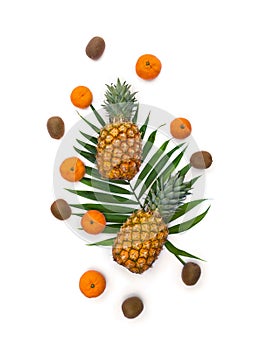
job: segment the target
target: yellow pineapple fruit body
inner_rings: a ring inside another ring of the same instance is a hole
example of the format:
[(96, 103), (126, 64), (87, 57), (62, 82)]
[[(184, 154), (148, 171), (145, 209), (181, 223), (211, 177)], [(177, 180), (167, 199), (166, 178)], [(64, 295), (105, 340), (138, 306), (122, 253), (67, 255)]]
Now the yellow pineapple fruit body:
[(122, 226), (115, 240), (112, 252), (114, 260), (119, 264), (124, 266), (133, 273), (138, 273), (140, 274), (147, 270), (152, 265), (159, 255), (168, 236), (168, 229), (161, 216), (158, 211), (149, 211), (139, 210), (132, 214)]
[(136, 92), (132, 93), (130, 91), (131, 86), (125, 83), (122, 84), (119, 79), (118, 79), (116, 84), (107, 85), (107, 90), (105, 94), (105, 100), (103, 106), (109, 117), (109, 123), (102, 128), (99, 135), (98, 140), (96, 157), (98, 170), (100, 174), (103, 178), (118, 180), (116, 179), (131, 180), (139, 170), (141, 163), (142, 145), (141, 138), (141, 134), (137, 125), (131, 121), (137, 106), (137, 101), (135, 97)]

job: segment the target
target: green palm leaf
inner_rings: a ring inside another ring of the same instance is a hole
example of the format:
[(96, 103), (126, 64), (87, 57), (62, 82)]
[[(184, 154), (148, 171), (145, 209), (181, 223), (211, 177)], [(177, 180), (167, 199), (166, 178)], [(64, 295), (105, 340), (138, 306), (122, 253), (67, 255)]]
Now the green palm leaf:
[(206, 215), (207, 214), (210, 207), (210, 205), (203, 213), (187, 221), (180, 224), (175, 225), (169, 228), (169, 234), (177, 234), (188, 230), (200, 222)]
[(85, 211), (93, 209), (94, 210), (98, 210), (105, 214), (106, 212), (116, 214), (114, 213), (121, 214), (129, 214), (133, 213), (136, 209), (136, 208), (126, 206), (118, 205), (106, 205), (98, 203), (86, 203), (82, 204), (70, 204), (69, 203), (70, 207), (84, 210)]
[[(163, 171), (162, 170), (167, 163), (170, 159), (174, 152), (176, 152), (179, 148), (180, 146), (178, 145), (172, 149), (163, 156), (161, 157), (157, 163), (152, 169), (146, 179), (139, 193), (138, 198), (139, 200), (142, 196), (151, 185), (153, 184), (154, 180), (156, 180), (158, 176), (162, 176), (159, 174)], [(177, 156), (177, 162), (178, 164), (180, 160), (183, 155), (183, 151), (181, 157)], [(176, 163), (176, 160), (171, 161), (175, 163)]]
[(138, 202), (128, 198), (101, 192), (93, 191), (76, 190), (70, 189), (67, 188), (66, 190), (72, 193), (87, 199), (97, 201), (103, 203), (107, 203), (120, 204), (118, 203), (127, 204), (131, 204), (138, 205)]
[(109, 192), (121, 194), (131, 195), (132, 193), (128, 190), (122, 187), (112, 184), (108, 182), (98, 180), (91, 178), (89, 178), (85, 177), (81, 179), (80, 182), (90, 187), (96, 188), (106, 192)]
[(91, 103), (90, 107), (92, 110), (97, 119), (101, 126), (102, 127), (103, 127), (107, 124), (106, 123), (99, 113), (97, 111)]
[(176, 247), (168, 240), (165, 243), (165, 247), (172, 253), (177, 257), (183, 256), (204, 261), (204, 260), (183, 250), (181, 250)]
[(95, 155), (89, 152), (88, 152), (81, 150), (74, 146), (74, 148), (73, 146), (74, 150), (90, 162), (94, 164), (95, 164), (96, 160), (96, 159)]
[(92, 143), (96, 145), (97, 145), (98, 141), (97, 137), (92, 136), (85, 133), (81, 131), (80, 132), (81, 134)]
[(111, 238), (103, 240), (98, 242), (87, 244), (87, 246), (112, 246), (114, 242), (115, 238), (116, 237), (112, 238)]
[(91, 153), (95, 155), (96, 153), (96, 146), (91, 145), (88, 143), (86, 143), (78, 139), (75, 140), (84, 148)]

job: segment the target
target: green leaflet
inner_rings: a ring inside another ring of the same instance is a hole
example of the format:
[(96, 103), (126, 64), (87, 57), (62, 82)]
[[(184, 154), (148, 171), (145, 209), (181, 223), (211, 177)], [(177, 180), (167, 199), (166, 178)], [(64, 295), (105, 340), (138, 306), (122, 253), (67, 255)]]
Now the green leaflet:
[(102, 127), (103, 127), (107, 124), (106, 123), (99, 113), (98, 113), (92, 104), (91, 103), (90, 107), (92, 110), (97, 119), (101, 126)]
[(103, 179), (99, 173), (97, 169), (87, 166), (86, 169), (86, 174), (94, 178), (99, 179), (103, 182), (106, 183), (113, 183), (119, 185), (121, 185), (120, 184), (129, 186), (129, 182), (125, 180), (113, 180)]
[(125, 214), (129, 214), (133, 213), (136, 209), (136, 208), (125, 206), (120, 205), (116, 205), (106, 204), (108, 205), (97, 203), (86, 203), (82, 204), (68, 204), (73, 208), (81, 209), (85, 211), (93, 209), (94, 210), (98, 210), (105, 214), (106, 212), (109, 213)]
[(210, 205), (203, 213), (187, 221), (177, 225), (173, 226), (169, 228), (169, 234), (177, 234), (188, 230), (200, 222), (206, 215), (210, 207)]
[[(152, 169), (146, 179), (139, 193), (138, 198), (139, 200), (148, 188), (151, 186), (155, 179), (159, 176), (163, 176), (163, 174), (161, 174), (162, 170), (167, 163), (174, 152), (179, 149), (180, 146), (178, 145), (163, 156), (161, 157), (157, 163)], [(177, 158), (177, 159), (178, 164), (180, 160), (178, 155), (175, 159)], [(172, 162), (176, 162), (174, 159)]]
[(194, 208), (200, 204), (207, 199), (201, 199), (197, 200), (191, 201), (180, 206), (176, 212), (173, 215), (169, 221), (169, 223), (173, 221), (178, 219), (180, 217), (186, 214), (186, 213)]
[(136, 124), (137, 122), (139, 109), (139, 105), (138, 103), (134, 114), (134, 115), (132, 119), (132, 123)]
[(74, 146), (74, 148), (73, 146), (74, 150), (86, 159), (92, 163), (95, 164), (96, 160), (96, 158), (94, 154), (81, 150)]
[(80, 132), (81, 134), (92, 143), (96, 145), (97, 145), (98, 141), (97, 137), (92, 136), (85, 133), (81, 131)]
[[(152, 169), (155, 163), (156, 163), (167, 147), (167, 146), (170, 141), (171, 140), (168, 140), (161, 145), (161, 146), (152, 157), (140, 173), (138, 177), (134, 186), (134, 191), (144, 179), (147, 175)], [(152, 147), (155, 137), (156, 134), (158, 129), (156, 130), (150, 134), (150, 136), (153, 135), (153, 141), (148, 139), (144, 147), (145, 148), (147, 144), (150, 145), (151, 145), (151, 147), (149, 146), (149, 150)]]
[(80, 182), (90, 187), (96, 188), (109, 193), (111, 192), (114, 193), (130, 195), (132, 194), (130, 191), (122, 187), (112, 184), (108, 182), (98, 180), (91, 178), (89, 178), (85, 177), (81, 179)]
[(145, 135), (149, 121), (150, 117), (150, 111), (144, 123), (140, 128), (140, 130), (139, 128), (141, 134), (141, 138), (143, 139)]
[(115, 195), (112, 195), (108, 193), (105, 193), (93, 191), (75, 190), (66, 188), (66, 190), (79, 196), (92, 200), (97, 201), (100, 203), (105, 202), (105, 203), (122, 204), (131, 204), (138, 205), (138, 202), (135, 201), (128, 198)]
[(97, 242), (88, 244), (85, 245), (89, 246), (112, 246), (114, 242), (115, 238), (116, 237), (112, 238), (111, 238)]
[(165, 243), (165, 247), (172, 253), (177, 257), (182, 256), (183, 256), (196, 259), (203, 261), (206, 261), (202, 259), (183, 250), (181, 250), (176, 247), (168, 240)]
[(87, 120), (77, 111), (78, 115), (83, 119), (81, 120), (84, 120), (98, 135), (100, 131), (100, 128), (99, 128), (95, 125)]
[(91, 145), (82, 141), (78, 139), (75, 140), (84, 148), (91, 153), (95, 155), (96, 153), (96, 146)]

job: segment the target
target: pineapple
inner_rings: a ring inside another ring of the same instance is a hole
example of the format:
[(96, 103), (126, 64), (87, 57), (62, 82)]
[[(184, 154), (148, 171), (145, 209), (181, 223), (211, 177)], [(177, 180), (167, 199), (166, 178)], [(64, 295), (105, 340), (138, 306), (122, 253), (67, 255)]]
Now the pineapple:
[(157, 179), (155, 184), (149, 192), (145, 201), (143, 208), (138, 210), (131, 215), (122, 226), (114, 242), (112, 250), (113, 258), (118, 264), (122, 265), (132, 272), (140, 274), (150, 268), (159, 255), (168, 236), (168, 229), (167, 222), (169, 222), (173, 214), (177, 211), (179, 206), (183, 203), (191, 188), (191, 182), (184, 182), (184, 177), (179, 172), (172, 176), (164, 183), (161, 178)]
[(137, 108), (137, 101), (135, 97), (136, 92), (131, 93), (130, 88), (132, 87), (125, 82), (122, 84), (119, 79), (118, 79), (116, 84), (107, 85), (107, 90), (105, 94), (105, 100), (103, 106), (109, 117), (109, 123), (104, 126), (101, 130), (98, 138), (97, 151), (96, 157), (98, 170), (102, 178), (116, 180), (120, 179), (127, 180), (131, 180), (139, 170), (141, 163), (141, 155), (142, 151), (141, 140), (141, 135), (137, 125), (132, 122), (132, 117)]

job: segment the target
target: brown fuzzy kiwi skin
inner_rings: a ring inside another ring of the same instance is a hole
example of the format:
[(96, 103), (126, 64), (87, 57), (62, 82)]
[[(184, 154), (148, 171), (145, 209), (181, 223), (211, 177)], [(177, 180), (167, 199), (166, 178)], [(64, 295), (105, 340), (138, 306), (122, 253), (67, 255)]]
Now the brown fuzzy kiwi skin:
[(196, 284), (198, 281), (201, 275), (201, 269), (199, 265), (193, 262), (188, 262), (183, 266), (182, 273), (182, 279), (184, 283), (188, 286), (192, 286)]
[(52, 116), (54, 117), (50, 117), (47, 122), (47, 129), (49, 133), (50, 136), (55, 139), (59, 139), (63, 137), (65, 130), (65, 126), (64, 122), (62, 118), (57, 116)]
[(142, 301), (139, 297), (135, 296), (133, 296), (124, 300), (124, 301), (122, 304), (122, 311), (125, 317), (131, 319), (135, 318), (139, 315), (140, 315), (143, 310), (144, 306)]
[(96, 36), (91, 39), (87, 45), (85, 50), (88, 57), (94, 60), (96, 60), (100, 58), (102, 56), (105, 49), (105, 42), (103, 38), (98, 36)]
[(67, 220), (71, 215), (72, 214), (71, 209), (67, 202), (63, 199), (56, 199), (52, 204), (50, 209), (54, 217), (58, 219), (59, 220)]
[(212, 158), (211, 154), (207, 151), (199, 151), (194, 153), (193, 153), (191, 157), (190, 158), (190, 163), (194, 168), (201, 169), (206, 169), (210, 167), (213, 161)]

